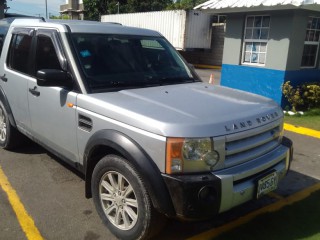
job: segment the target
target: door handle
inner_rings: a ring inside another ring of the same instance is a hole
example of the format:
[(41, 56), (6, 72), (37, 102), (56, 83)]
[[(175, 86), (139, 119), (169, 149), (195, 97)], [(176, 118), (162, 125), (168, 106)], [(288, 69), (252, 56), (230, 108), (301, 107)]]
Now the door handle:
[(6, 74), (4, 74), (4, 75), (0, 77), (0, 78), (3, 82), (7, 82), (8, 81), (8, 77), (7, 79)]
[(37, 92), (37, 87), (36, 86), (32, 89), (33, 88), (29, 88), (29, 92), (33, 95), (37, 97), (40, 96), (40, 92), (38, 90)]

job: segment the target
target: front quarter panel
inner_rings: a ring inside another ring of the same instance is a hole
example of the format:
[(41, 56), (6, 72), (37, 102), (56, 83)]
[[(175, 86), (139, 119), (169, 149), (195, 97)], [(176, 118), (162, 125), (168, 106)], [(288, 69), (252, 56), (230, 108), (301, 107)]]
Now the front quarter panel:
[(153, 160), (155, 164), (158, 168), (160, 172), (163, 172), (165, 168), (165, 158), (166, 142), (166, 138), (155, 134), (150, 133), (115, 120), (78, 107), (77, 110), (77, 119), (78, 123), (80, 118), (84, 116), (88, 118), (92, 123), (92, 129), (89, 131), (85, 130), (78, 125), (77, 132), (78, 143), (79, 151), (79, 155), (81, 160), (80, 164), (84, 164), (83, 160), (85, 157), (85, 152), (87, 144), (90, 138), (97, 132), (101, 130), (112, 130), (117, 131), (135, 140), (136, 143), (143, 148), (147, 155)]
[[(165, 160), (164, 156), (165, 150), (165, 138), (139, 130), (107, 118), (80, 108), (78, 116), (80, 120), (92, 121), (92, 127), (91, 131), (80, 126), (78, 129), (78, 142), (81, 155), (82, 163), (86, 172), (86, 196), (91, 197), (91, 179), (94, 166), (99, 159), (105, 155), (110, 154), (118, 154), (124, 157), (138, 172), (147, 189), (155, 208), (168, 216), (174, 216), (174, 210), (168, 190), (163, 180), (160, 172), (164, 167)], [(98, 155), (94, 155), (97, 150)]]

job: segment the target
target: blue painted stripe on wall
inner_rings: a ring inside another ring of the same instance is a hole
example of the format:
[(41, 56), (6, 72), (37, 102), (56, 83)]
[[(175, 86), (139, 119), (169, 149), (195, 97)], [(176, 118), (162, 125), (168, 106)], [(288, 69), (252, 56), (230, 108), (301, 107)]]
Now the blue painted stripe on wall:
[(267, 97), (274, 99), (277, 103), (281, 104), (282, 97), (281, 88), (285, 78), (285, 71), (276, 70), (261, 68), (244, 66), (240, 65), (236, 65), (222, 64), (221, 85), (238, 89), (261, 95)]
[(251, 67), (240, 65), (236, 65), (222, 64), (221, 85), (242, 90), (261, 95), (267, 97), (271, 98), (284, 107), (288, 104), (282, 96), (281, 88), (283, 83), (287, 81), (291, 81), (292, 85), (296, 86), (308, 82), (320, 82), (320, 69), (304, 69), (293, 71), (285, 71), (262, 68), (255, 67)]
[(294, 86), (303, 84), (307, 82), (319, 82), (320, 84), (320, 69), (300, 69), (302, 70), (291, 71), (287, 71), (285, 75), (285, 81), (290, 81)]

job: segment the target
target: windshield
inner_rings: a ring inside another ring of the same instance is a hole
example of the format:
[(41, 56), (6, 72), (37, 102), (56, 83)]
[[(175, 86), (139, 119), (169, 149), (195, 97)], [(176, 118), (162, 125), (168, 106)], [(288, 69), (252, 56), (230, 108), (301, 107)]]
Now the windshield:
[(126, 88), (144, 87), (160, 85), (176, 84), (190, 82), (199, 81), (197, 77), (187, 66), (176, 51), (164, 38), (160, 37), (129, 36), (125, 35), (95, 34), (89, 34), (77, 33), (72, 35), (73, 42), (76, 50), (80, 65), (82, 69), (89, 87), (92, 92), (97, 92), (115, 90)]

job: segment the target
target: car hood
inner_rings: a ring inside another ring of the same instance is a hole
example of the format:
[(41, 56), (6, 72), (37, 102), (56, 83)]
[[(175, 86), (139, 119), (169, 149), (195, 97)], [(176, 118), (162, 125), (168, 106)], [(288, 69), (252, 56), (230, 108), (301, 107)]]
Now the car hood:
[(169, 137), (203, 137), (218, 136), (243, 131), (264, 125), (276, 120), (282, 118), (282, 110), (275, 102), (267, 98), (253, 94), (229, 88), (202, 83), (185, 84), (173, 85), (124, 90), (117, 92), (100, 93), (85, 95), (78, 95), (77, 106), (95, 113), (131, 126), (159, 135)]

